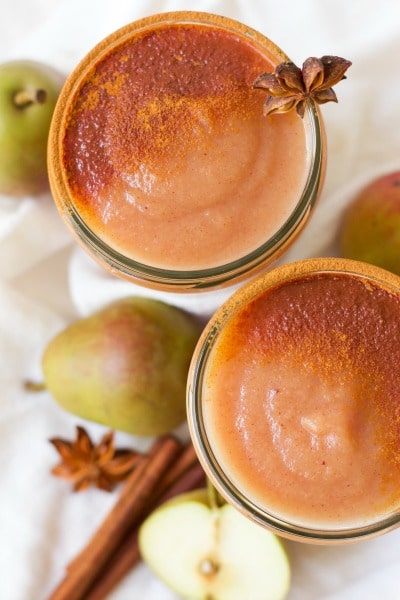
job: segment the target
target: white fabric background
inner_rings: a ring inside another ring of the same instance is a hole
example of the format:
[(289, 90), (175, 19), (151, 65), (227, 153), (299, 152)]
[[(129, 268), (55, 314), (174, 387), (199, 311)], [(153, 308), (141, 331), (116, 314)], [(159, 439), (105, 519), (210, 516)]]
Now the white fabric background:
[[(109, 495), (95, 490), (73, 495), (65, 482), (48, 475), (58, 457), (47, 439), (54, 436), (73, 437), (77, 423), (84, 424), (96, 439), (106, 428), (84, 422), (58, 408), (47, 393), (35, 395), (24, 392), (20, 384), (25, 377), (40, 379), (40, 357), (46, 342), (69, 322), (111, 298), (131, 293), (133, 288), (107, 276), (77, 249), (55, 211), (50, 194), (39, 198), (14, 199), (0, 196), (0, 484), (0, 599), (5, 600), (44, 600), (64, 572), (64, 567), (84, 543), (116, 499), (116, 493)], [(336, 88), (340, 103), (322, 106), (327, 131), (329, 155), (326, 181), (321, 201), (308, 227), (284, 260), (335, 253), (335, 235), (342, 210), (356, 190), (375, 175), (400, 167), (400, 8), (397, 0), (279, 0), (146, 0), (15, 0), (3, 3), (0, 24), (0, 62), (20, 57), (46, 61), (68, 74), (91, 47), (116, 28), (151, 13), (185, 9), (203, 10), (230, 16), (260, 30), (276, 42), (298, 64), (310, 55), (337, 54), (354, 61), (347, 79)], [(397, 600), (400, 596), (400, 529), (375, 540), (345, 547), (324, 547), (288, 543), (294, 578), (288, 600)], [(176, 598), (141, 565), (110, 595), (112, 600), (143, 598), (147, 600), (172, 600)], [(136, 443), (132, 437), (118, 432), (117, 444)]]

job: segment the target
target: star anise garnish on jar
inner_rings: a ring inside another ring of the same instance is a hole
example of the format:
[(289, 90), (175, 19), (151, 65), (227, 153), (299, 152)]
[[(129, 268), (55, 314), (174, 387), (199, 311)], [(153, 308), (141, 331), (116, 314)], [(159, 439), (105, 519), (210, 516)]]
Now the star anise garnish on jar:
[(310, 57), (304, 62), (301, 69), (292, 62), (288, 61), (280, 64), (276, 67), (273, 73), (264, 73), (258, 76), (254, 82), (252, 87), (266, 90), (268, 94), (264, 107), (264, 114), (285, 113), (295, 108), (299, 116), (303, 118), (307, 99), (312, 99), (320, 105), (330, 101), (338, 102), (337, 97), (332, 87), (343, 79), (346, 79), (345, 73), (352, 63), (344, 58), (333, 56), (324, 56), (320, 58)]
[(93, 486), (106, 491), (112, 491), (117, 483), (125, 479), (134, 468), (140, 460), (141, 454), (135, 450), (125, 449), (116, 449), (114, 443), (114, 432), (110, 431), (103, 436), (98, 444), (94, 444), (86, 431), (83, 427), (77, 426), (76, 440), (72, 442), (59, 438), (53, 438), (49, 440), (56, 449), (62, 461), (51, 469), (51, 473), (72, 482), (74, 491), (81, 491)]

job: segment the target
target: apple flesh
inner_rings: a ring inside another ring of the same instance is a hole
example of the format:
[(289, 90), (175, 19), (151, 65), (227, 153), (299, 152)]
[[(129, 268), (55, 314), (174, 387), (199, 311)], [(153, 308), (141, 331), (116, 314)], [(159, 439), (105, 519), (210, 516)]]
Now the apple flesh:
[(154, 511), (143, 523), (139, 531), (139, 546), (142, 558), (158, 578), (183, 598), (194, 600), (283, 600), (290, 588), (290, 565), (281, 541), (276, 535), (255, 524), (228, 504), (217, 506), (210, 506), (208, 490), (204, 489), (180, 495)]
[(47, 142), (51, 119), (63, 80), (61, 74), (47, 65), (38, 62), (26, 60), (17, 60), (0, 64), (0, 194), (13, 196), (34, 195), (41, 193), (48, 189), (47, 164)]
[(352, 201), (345, 213), (339, 228), (338, 242), (340, 255), (345, 258), (349, 258), (373, 264), (400, 275), (400, 170), (385, 175), (373, 180), (370, 184), (363, 188)]

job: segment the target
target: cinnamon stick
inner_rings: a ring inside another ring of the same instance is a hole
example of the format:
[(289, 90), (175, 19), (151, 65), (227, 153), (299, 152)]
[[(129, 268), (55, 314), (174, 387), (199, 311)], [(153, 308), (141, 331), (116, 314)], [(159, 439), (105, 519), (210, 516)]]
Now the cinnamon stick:
[(151, 498), (162, 476), (172, 464), (183, 446), (172, 436), (166, 436), (157, 439), (147, 454), (143, 456), (142, 460), (126, 481), (119, 497), (114, 506), (81, 553), (73, 561), (64, 578), (51, 595), (49, 600), (83, 600), (88, 589), (106, 564), (110, 557), (117, 549), (125, 535), (127, 529), (134, 523), (141, 519)]
[[(111, 559), (107, 564), (107, 568), (103, 570), (86, 595), (84, 600), (105, 600), (109, 594), (116, 586), (133, 568), (141, 559), (139, 548), (139, 542), (138, 537), (140, 525), (136, 525), (125, 538), (123, 542)], [(178, 477), (172, 484), (165, 488), (163, 493), (157, 502), (148, 510), (148, 514), (172, 498), (178, 495), (205, 485), (205, 474), (199, 463), (193, 463), (187, 470), (180, 473)], [(190, 451), (185, 455), (188, 457)]]
[(179, 456), (170, 469), (166, 472), (161, 481), (159, 486), (155, 492), (160, 496), (172, 485), (190, 468), (198, 464), (198, 459), (192, 443), (188, 442)]
[[(195, 465), (199, 465), (197, 457), (192, 442), (187, 442), (182, 451), (173, 464), (165, 473), (153, 493), (151, 506), (155, 507), (156, 500), (160, 497), (162, 497), (169, 488), (176, 483), (185, 472)], [(73, 568), (73, 565), (81, 560), (81, 555), (78, 555), (68, 564), (67, 569)], [(167, 498), (166, 498), (161, 501), (165, 502)], [(189, 490), (183, 489), (183, 492)], [(150, 509), (146, 512), (149, 513)]]

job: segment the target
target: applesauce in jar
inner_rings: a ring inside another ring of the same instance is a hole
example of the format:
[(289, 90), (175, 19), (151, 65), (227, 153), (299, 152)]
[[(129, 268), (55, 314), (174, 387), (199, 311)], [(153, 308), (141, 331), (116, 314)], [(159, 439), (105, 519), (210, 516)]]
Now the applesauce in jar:
[(319, 111), (312, 101), (308, 102), (304, 120), (294, 112), (266, 117), (262, 113), (266, 94), (252, 85), (262, 72), (272, 72), (277, 64), (287, 59), (283, 52), (264, 36), (240, 23), (215, 15), (185, 11), (152, 16), (126, 26), (105, 39), (88, 55), (71, 75), (60, 97), (50, 134), (49, 168), (51, 185), (58, 208), (87, 250), (114, 273), (151, 286), (166, 285), (184, 291), (231, 283), (276, 259), (297, 236), (307, 220), (319, 194), (324, 174), (325, 144)]
[(189, 385), (189, 413), (192, 435), (205, 468), (223, 494), (258, 521), (278, 529), (282, 533), (308, 539), (348, 539), (370, 534), (398, 524), (400, 508), (400, 278), (364, 263), (331, 259), (316, 259), (282, 266), (255, 280), (234, 294), (209, 323), (194, 358)]
[(275, 233), (291, 214), (305, 185), (309, 161), (304, 124), (295, 112), (265, 119), (262, 108), (265, 96), (251, 86), (258, 74), (274, 69), (272, 63), (249, 43), (239, 39), (237, 35), (218, 28), (195, 24), (169, 24), (137, 35), (102, 59), (95, 67), (77, 96), (67, 124), (64, 140), (64, 160), (69, 186), (77, 209), (96, 232), (109, 244), (128, 256), (144, 263), (169, 269), (202, 269), (231, 262), (250, 252)]

